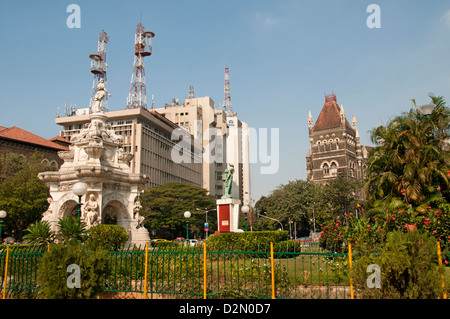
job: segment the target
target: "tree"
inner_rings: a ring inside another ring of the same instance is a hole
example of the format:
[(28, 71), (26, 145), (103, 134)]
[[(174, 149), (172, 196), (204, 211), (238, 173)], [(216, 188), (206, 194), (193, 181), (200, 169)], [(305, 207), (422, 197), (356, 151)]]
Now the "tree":
[(7, 217), (4, 221), (4, 233), (8, 235), (13, 235), (20, 240), (24, 229), (37, 220), (41, 219), (43, 213), (48, 207), (49, 190), (46, 185), (37, 178), (37, 174), (42, 171), (51, 170), (50, 165), (41, 164), (43, 156), (36, 152), (26, 158), (16, 153), (8, 153), (0, 158), (0, 207), (8, 213)]
[(387, 125), (380, 126), (372, 130), (371, 135), (372, 142), (377, 145), (369, 157), (367, 175), (368, 179), (366, 186), (369, 202), (376, 212), (390, 207), (395, 209), (411, 204), (417, 207), (424, 204), (428, 206), (432, 200), (440, 198), (441, 193), (448, 202), (449, 198), (449, 182), (448, 173), (450, 169), (450, 162), (448, 144), (448, 132), (450, 116), (450, 111), (443, 98), (430, 95), (432, 102), (436, 105), (430, 116), (426, 116), (416, 107), (389, 121)]
[[(362, 190), (363, 184), (361, 181), (354, 179), (350, 179), (340, 176), (334, 179), (333, 179), (328, 182), (323, 190), (328, 202), (331, 206), (337, 215), (341, 216), (347, 213), (352, 211), (356, 208), (358, 203), (357, 196)], [(361, 200), (358, 202), (362, 202)]]
[[(299, 228), (308, 228), (312, 229), (313, 217), (315, 217), (317, 226), (330, 218), (330, 206), (328, 205), (327, 198), (324, 194), (324, 186), (315, 184), (302, 180), (290, 181), (286, 184), (278, 186), (268, 197), (262, 197), (255, 205), (256, 212), (264, 213), (268, 216), (279, 220), (285, 227), (289, 227), (289, 222), (299, 223)], [(278, 228), (279, 226), (270, 221), (261, 218), (257, 220), (257, 226), (262, 229)]]
[[(176, 236), (181, 236), (185, 237), (186, 231), (186, 221), (183, 215), (185, 211), (191, 211), (191, 217), (189, 220), (189, 232), (198, 235), (204, 234), (205, 210), (210, 210), (216, 208), (216, 200), (214, 196), (207, 194), (207, 190), (200, 187), (182, 183), (167, 183), (169, 184), (146, 189), (141, 197), (141, 204), (143, 207), (140, 213), (145, 217), (144, 224), (147, 229), (157, 231), (159, 237), (172, 238)], [(208, 221), (210, 228), (210, 232), (215, 228), (216, 218), (209, 218)], [(208, 216), (211, 217), (211, 212)]]
[(64, 243), (79, 242), (85, 242), (88, 238), (86, 224), (82, 221), (80, 217), (74, 215), (70, 215), (63, 218), (58, 219), (58, 231), (56, 237), (60, 242)]

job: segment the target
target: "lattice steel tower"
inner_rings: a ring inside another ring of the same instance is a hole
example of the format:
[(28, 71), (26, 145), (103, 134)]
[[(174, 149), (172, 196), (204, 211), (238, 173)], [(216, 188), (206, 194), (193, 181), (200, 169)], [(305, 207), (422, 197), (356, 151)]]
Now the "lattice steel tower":
[(222, 108), (225, 113), (229, 114), (233, 113), (232, 109), (231, 98), (229, 80), (229, 69), (227, 65), (225, 68), (225, 74), (224, 93), (224, 99)]
[(152, 38), (156, 35), (150, 31), (145, 31), (141, 23), (139, 23), (136, 28), (135, 41), (135, 53), (133, 69), (129, 94), (127, 100), (127, 109), (138, 108), (142, 107), (147, 109), (145, 76), (144, 61), (144, 57), (152, 55)]
[[(97, 85), (100, 79), (104, 79), (105, 88), (107, 83), (107, 74), (106, 51), (106, 45), (109, 39), (106, 32), (103, 29), (99, 34), (98, 45), (98, 49), (97, 53), (90, 54), (89, 57), (91, 60), (91, 73), (94, 73), (94, 78), (91, 93), (89, 105), (90, 109), (91, 108), (96, 91)], [(108, 111), (107, 107), (108, 95), (106, 95), (102, 104), (104, 111)]]

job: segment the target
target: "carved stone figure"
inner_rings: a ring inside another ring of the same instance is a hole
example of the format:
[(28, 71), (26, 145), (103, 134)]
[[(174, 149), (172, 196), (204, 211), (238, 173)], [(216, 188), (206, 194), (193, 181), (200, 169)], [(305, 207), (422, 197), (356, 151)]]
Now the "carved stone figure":
[(137, 221), (137, 225), (136, 227), (137, 229), (143, 226), (144, 225), (142, 225), (145, 218), (146, 217), (140, 216), (139, 212), (142, 208), (142, 205), (141, 205), (139, 200), (137, 200), (134, 205), (134, 209), (133, 207), (134, 213), (134, 219), (138, 220)]
[(88, 229), (93, 226), (99, 224), (99, 220), (98, 216), (99, 216), (98, 208), (99, 206), (93, 194), (92, 193), (89, 197), (89, 201), (85, 203), (83, 210), (83, 217), (86, 223)]
[(229, 198), (234, 198), (234, 197), (231, 193), (233, 178), (234, 169), (234, 165), (230, 164), (230, 169), (225, 169), (225, 173), (222, 176), (222, 181), (224, 181), (224, 195), (220, 198), (224, 199)]
[(92, 109), (92, 113), (98, 113), (103, 111), (102, 104), (104, 99), (106, 95), (111, 96), (111, 94), (107, 91), (105, 87), (104, 80), (100, 79), (97, 86), (97, 90), (93, 100)]

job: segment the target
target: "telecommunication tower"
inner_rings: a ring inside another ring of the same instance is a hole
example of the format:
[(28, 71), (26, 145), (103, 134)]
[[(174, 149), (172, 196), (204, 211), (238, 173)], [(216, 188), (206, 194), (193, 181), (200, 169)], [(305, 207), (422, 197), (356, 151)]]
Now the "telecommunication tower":
[[(99, 34), (98, 45), (98, 49), (97, 53), (90, 54), (89, 57), (91, 60), (91, 71), (94, 75), (94, 78), (92, 87), (90, 100), (89, 107), (91, 108), (96, 91), (97, 85), (100, 79), (104, 79), (103, 80), (106, 87), (107, 81), (107, 74), (106, 51), (106, 44), (109, 39), (106, 32), (103, 29)], [(108, 95), (106, 95), (102, 104), (104, 111), (108, 111), (107, 106)]]
[(141, 23), (139, 23), (136, 28), (135, 41), (135, 54), (130, 89), (127, 99), (127, 109), (138, 108), (142, 107), (147, 109), (145, 76), (144, 61), (144, 57), (152, 55), (152, 38), (156, 35), (150, 31), (145, 31)]
[(189, 88), (189, 93), (188, 98), (191, 99), (195, 98), (194, 91), (194, 87), (191, 85)]
[(233, 113), (232, 109), (231, 98), (229, 80), (229, 69), (227, 65), (225, 68), (225, 75), (224, 94), (224, 100), (222, 108), (225, 113), (229, 114)]

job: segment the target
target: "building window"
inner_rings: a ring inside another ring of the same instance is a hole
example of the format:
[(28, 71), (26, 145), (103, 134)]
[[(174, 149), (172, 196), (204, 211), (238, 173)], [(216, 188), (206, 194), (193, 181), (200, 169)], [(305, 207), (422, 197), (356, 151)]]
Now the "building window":
[(222, 180), (222, 172), (218, 171), (216, 171), (216, 180)]
[(124, 124), (124, 120), (116, 120), (115, 123), (117, 125), (123, 125)]
[(331, 165), (331, 167), (330, 171), (331, 175), (337, 175), (337, 164), (334, 162), (332, 162)]
[(329, 165), (326, 163), (325, 164), (324, 163), (322, 167), (323, 169), (323, 174), (325, 175), (329, 175), (330, 171)]

